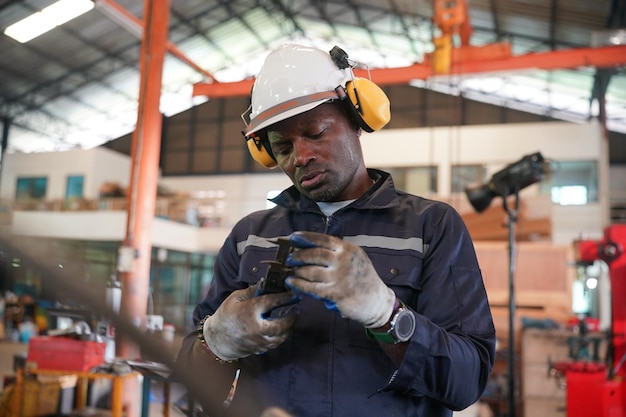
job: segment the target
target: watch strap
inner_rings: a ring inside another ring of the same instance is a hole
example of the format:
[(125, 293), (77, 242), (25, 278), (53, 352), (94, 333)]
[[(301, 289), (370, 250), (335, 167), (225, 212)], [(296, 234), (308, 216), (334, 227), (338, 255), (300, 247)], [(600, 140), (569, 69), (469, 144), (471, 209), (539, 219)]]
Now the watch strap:
[(366, 333), (370, 339), (372, 339), (382, 343), (393, 344), (399, 343), (398, 342), (394, 336), (389, 332), (378, 332), (370, 331), (372, 330), (366, 328)]
[(392, 335), (393, 328), (391, 324), (399, 310), (407, 308), (405, 304), (398, 298), (396, 296), (396, 301), (391, 315), (387, 323), (382, 327), (387, 327), (387, 331), (377, 332), (373, 331), (369, 328), (365, 328), (365, 332), (369, 338), (377, 341), (382, 343), (395, 344), (399, 342), (393, 334)]

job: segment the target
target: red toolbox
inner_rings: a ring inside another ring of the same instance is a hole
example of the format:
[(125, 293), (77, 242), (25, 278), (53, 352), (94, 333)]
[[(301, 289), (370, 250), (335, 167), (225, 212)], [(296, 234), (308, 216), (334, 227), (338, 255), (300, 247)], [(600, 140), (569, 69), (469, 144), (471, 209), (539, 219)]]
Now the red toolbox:
[(37, 336), (30, 339), (29, 342), (27, 358), (27, 367), (33, 367), (37, 369), (63, 370), (74, 371), (88, 371), (92, 368), (104, 363), (105, 347), (105, 343), (93, 341), (80, 340), (64, 337)]

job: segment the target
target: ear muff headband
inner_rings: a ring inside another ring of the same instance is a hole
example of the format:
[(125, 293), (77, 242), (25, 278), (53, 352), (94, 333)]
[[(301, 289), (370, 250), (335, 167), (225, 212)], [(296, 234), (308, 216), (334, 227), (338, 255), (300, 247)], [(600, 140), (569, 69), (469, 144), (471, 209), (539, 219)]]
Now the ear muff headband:
[(380, 129), (386, 125), (390, 120), (390, 103), (388, 98), (382, 89), (369, 79), (356, 77), (354, 80), (348, 82), (345, 89), (349, 103), (348, 108), (355, 118), (360, 127), (367, 132), (372, 132)]

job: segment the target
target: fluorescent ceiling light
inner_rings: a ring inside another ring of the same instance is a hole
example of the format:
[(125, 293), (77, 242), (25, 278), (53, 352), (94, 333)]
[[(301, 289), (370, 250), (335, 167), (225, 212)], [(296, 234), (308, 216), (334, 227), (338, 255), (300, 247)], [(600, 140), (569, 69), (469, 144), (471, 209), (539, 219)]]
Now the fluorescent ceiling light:
[(11, 37), (21, 43), (25, 43), (34, 38), (81, 15), (94, 8), (94, 3), (90, 0), (61, 0), (7, 27), (4, 31), (6, 35)]

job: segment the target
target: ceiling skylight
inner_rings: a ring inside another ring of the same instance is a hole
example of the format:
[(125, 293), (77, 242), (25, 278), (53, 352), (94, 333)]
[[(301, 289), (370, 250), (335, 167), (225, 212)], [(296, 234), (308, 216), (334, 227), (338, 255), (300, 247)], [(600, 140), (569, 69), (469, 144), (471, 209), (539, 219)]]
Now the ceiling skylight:
[(36, 12), (17, 22), (7, 27), (4, 31), (5, 34), (21, 43), (25, 43), (81, 15), (94, 8), (94, 3), (90, 0), (61, 0), (37, 12)]

